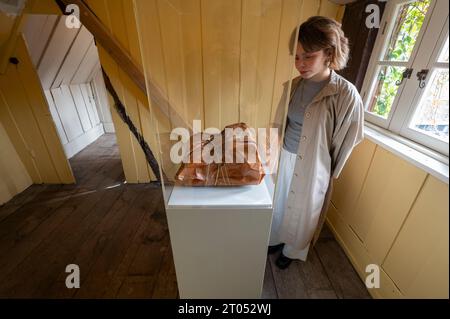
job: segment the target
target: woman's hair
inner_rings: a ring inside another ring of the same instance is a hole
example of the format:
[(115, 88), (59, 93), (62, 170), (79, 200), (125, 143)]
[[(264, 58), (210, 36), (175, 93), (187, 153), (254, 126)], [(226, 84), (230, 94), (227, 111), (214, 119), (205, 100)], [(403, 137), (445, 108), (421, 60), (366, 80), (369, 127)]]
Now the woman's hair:
[(306, 52), (312, 52), (322, 50), (329, 54), (330, 68), (334, 70), (340, 70), (346, 67), (349, 57), (349, 42), (341, 28), (341, 24), (334, 20), (323, 16), (314, 16), (310, 18), (300, 26), (298, 40)]

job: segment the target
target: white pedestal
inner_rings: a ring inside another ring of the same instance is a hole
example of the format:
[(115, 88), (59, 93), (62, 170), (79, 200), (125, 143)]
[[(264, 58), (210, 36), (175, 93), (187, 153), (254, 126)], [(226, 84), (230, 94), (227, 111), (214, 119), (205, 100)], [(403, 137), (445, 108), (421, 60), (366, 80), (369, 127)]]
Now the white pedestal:
[(272, 214), (272, 196), (265, 182), (257, 186), (249, 186), (226, 188), (175, 187), (172, 192), (168, 204), (167, 213), (169, 229), (174, 258), (180, 298), (247, 298), (256, 299), (261, 297), (267, 254), (267, 248), (269, 240)]

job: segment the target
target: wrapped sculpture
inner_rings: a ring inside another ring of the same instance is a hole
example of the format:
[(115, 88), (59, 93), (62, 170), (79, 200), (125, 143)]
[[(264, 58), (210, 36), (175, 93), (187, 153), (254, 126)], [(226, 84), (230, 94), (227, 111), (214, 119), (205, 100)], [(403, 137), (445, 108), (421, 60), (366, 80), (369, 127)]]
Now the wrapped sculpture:
[[(190, 139), (190, 151), (184, 160), (175, 177), (176, 184), (184, 186), (228, 186), (259, 185), (265, 176), (264, 170), (258, 150), (256, 138), (250, 134), (246, 135), (248, 127), (245, 123), (239, 123), (228, 126), (219, 134), (211, 135), (208, 140), (202, 140), (198, 138), (199, 142), (194, 145), (194, 135)], [(210, 154), (215, 149), (222, 149), (221, 153), (212, 163), (206, 163), (202, 155), (200, 161), (194, 163), (194, 154)], [(226, 134), (227, 129), (232, 130), (238, 134)]]

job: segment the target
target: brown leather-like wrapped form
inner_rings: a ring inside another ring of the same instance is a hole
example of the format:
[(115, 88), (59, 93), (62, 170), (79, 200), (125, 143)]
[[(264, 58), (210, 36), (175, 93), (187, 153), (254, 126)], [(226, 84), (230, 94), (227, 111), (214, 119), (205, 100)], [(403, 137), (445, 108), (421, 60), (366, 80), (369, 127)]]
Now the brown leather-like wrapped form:
[[(254, 136), (247, 136), (244, 138), (237, 138), (235, 134), (228, 136), (224, 133), (226, 128), (236, 129), (239, 128), (244, 131), (249, 127), (244, 123), (238, 123), (226, 127), (220, 134), (212, 135), (209, 140), (203, 141), (194, 147), (194, 137), (191, 135), (190, 143), (189, 163), (183, 163), (175, 177), (176, 184), (186, 186), (231, 186), (254, 185), (259, 185), (265, 176), (264, 169), (258, 151), (256, 140)], [(193, 163), (194, 152), (201, 148), (202, 154), (206, 146), (210, 151), (210, 155), (214, 146), (219, 147), (219, 143), (222, 150), (222, 159), (220, 163), (211, 162), (211, 164), (205, 163), (202, 156), (201, 163)], [(226, 164), (225, 147), (228, 144), (232, 145), (233, 161)], [(254, 159), (249, 158), (249, 151), (256, 155)], [(225, 142), (228, 137), (228, 143)], [(237, 159), (241, 159), (239, 163)]]

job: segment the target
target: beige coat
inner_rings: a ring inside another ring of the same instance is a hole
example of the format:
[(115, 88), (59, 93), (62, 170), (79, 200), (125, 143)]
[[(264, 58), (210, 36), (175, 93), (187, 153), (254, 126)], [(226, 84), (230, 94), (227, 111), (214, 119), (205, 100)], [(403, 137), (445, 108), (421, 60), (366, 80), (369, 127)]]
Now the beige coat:
[[(304, 249), (310, 243), (321, 228), (331, 195), (332, 187), (332, 180), (338, 178), (354, 147), (362, 141), (364, 136), (364, 109), (362, 100), (355, 86), (332, 70), (330, 81), (318, 94), (306, 108), (305, 113), (301, 139), (297, 155), (297, 160), (287, 202), (287, 209), (285, 213), (281, 233), (281, 241), (291, 245), (298, 249)], [(297, 78), (292, 81), (291, 100), (302, 79)], [(278, 110), (277, 114), (285, 114), (284, 110)]]

